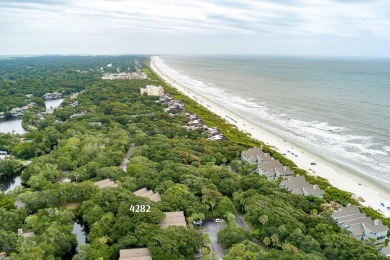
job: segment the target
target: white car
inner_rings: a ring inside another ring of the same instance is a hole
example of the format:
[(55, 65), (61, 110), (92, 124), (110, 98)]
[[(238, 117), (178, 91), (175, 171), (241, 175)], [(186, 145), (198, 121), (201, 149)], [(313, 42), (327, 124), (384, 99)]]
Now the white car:
[(216, 224), (217, 223), (219, 223), (223, 222), (223, 219), (220, 219), (219, 218), (215, 219)]
[(201, 220), (197, 220), (192, 222), (194, 223), (192, 224), (197, 225), (201, 225), (203, 222)]

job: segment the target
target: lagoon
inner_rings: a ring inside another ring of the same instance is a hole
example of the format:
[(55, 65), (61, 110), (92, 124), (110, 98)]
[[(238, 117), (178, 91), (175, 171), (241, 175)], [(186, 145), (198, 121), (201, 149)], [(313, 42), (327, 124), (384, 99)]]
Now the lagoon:
[[(24, 134), (27, 132), (24, 128), (23, 130), (22, 123), (21, 125), (22, 119), (20, 118), (16, 118), (10, 120), (0, 121), (0, 132), (3, 133), (7, 133)], [(46, 100), (45, 103), (46, 109), (53, 109), (59, 107), (61, 103), (62, 103), (64, 99), (56, 99), (54, 100)]]

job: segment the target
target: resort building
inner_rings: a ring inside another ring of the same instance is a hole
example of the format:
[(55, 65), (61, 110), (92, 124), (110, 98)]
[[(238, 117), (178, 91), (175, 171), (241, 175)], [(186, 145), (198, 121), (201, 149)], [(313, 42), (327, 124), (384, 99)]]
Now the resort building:
[(165, 216), (164, 220), (160, 223), (160, 227), (163, 229), (164, 229), (170, 226), (181, 226), (186, 227), (186, 223), (183, 211), (179, 211), (177, 212), (164, 212)]
[(185, 109), (184, 104), (180, 101), (175, 100), (171, 100), (167, 102), (168, 107), (164, 109), (164, 112), (177, 111), (183, 111)]
[(258, 160), (257, 156), (264, 153), (261, 148), (251, 148), (246, 151), (243, 151), (241, 154), (241, 160), (245, 161), (251, 164), (257, 164)]
[[(114, 73), (104, 73), (101, 79), (106, 80), (123, 80), (142, 79), (148, 79), (148, 77), (146, 73), (139, 71), (135, 71), (137, 72), (133, 72), (127, 73), (128, 72)], [(117, 72), (119, 72), (118, 69)]]
[(142, 95), (146, 93), (149, 96), (160, 96), (164, 94), (164, 90), (163, 87), (160, 86), (148, 85), (147, 84), (146, 88), (140, 88), (140, 94)]
[(57, 92), (52, 92), (54, 93), (46, 93), (41, 97), (44, 97), (42, 98), (46, 100), (49, 99), (58, 99), (62, 97), (62, 94)]
[(279, 178), (280, 177), (284, 179), (286, 179), (290, 178), (294, 176), (294, 172), (290, 170), (290, 168), (286, 166), (281, 167), (275, 168), (275, 172), (276, 174), (275, 179)]
[(255, 172), (261, 175), (264, 175), (267, 179), (267, 180), (271, 181), (275, 180), (280, 177), (284, 179), (290, 178), (294, 176), (294, 172), (291, 171), (289, 167), (283, 166), (280, 161), (271, 156), (269, 153), (265, 153), (261, 148), (251, 148), (241, 153), (241, 159), (246, 162), (257, 166)]
[(384, 225), (380, 219), (372, 220), (371, 218), (360, 212), (358, 206), (354, 205), (352, 206), (350, 205), (346, 207), (343, 207), (338, 211), (331, 214), (331, 217), (340, 227), (349, 231), (349, 234), (357, 239), (362, 241), (367, 240), (372, 240), (376, 244), (384, 243), (385, 241), (388, 230), (388, 226)]
[(275, 160), (273, 157), (272, 160), (265, 161), (261, 161), (257, 163), (257, 166), (255, 172), (261, 175), (265, 175), (266, 176), (268, 180), (275, 180), (276, 174), (275, 168), (281, 168), (283, 167), (279, 160)]
[(93, 183), (101, 189), (103, 188), (110, 187), (118, 187), (118, 186), (115, 182), (110, 180), (111, 179), (106, 179)]
[(149, 248), (135, 248), (133, 249), (124, 249), (120, 250), (120, 253), (119, 260), (152, 260), (151, 252), (147, 249)]
[(296, 177), (292, 177), (287, 180), (283, 180), (279, 185), (279, 187), (286, 189), (288, 191), (293, 194), (297, 194), (307, 196), (315, 196), (323, 199), (324, 193), (325, 192), (321, 190), (318, 186), (319, 185), (313, 185), (309, 183), (305, 180), (304, 176), (294, 176)]
[(151, 190), (147, 190), (146, 188), (143, 188), (138, 190), (132, 193), (136, 195), (136, 196), (149, 198), (152, 201), (156, 202), (161, 201), (161, 198), (159, 193), (155, 193)]

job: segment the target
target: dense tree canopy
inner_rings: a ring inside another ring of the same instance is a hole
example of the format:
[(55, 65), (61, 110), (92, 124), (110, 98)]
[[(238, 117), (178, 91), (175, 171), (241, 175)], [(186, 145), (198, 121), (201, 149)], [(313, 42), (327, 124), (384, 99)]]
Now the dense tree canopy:
[[(73, 259), (117, 259), (121, 249), (147, 247), (155, 259), (193, 259), (196, 249), (205, 249), (208, 239), (198, 233), (191, 221), (225, 217), (229, 223), (217, 236), (227, 250), (226, 259), (382, 259), (374, 247), (365, 245), (349, 236), (327, 217), (322, 204), (325, 200), (289, 194), (278, 187), (277, 182), (269, 182), (263, 177), (252, 173), (252, 167), (238, 160), (241, 152), (249, 147), (260, 144), (167, 86), (152, 74), (148, 80), (104, 81), (99, 79), (102, 66), (105, 72), (143, 70), (134, 64), (135, 57), (118, 57), (52, 57), (0, 62), (1, 80), (0, 104), (6, 108), (27, 102), (25, 94), (31, 93), (38, 97), (43, 93), (52, 91), (79, 92), (77, 106), (70, 106), (73, 100), (69, 97), (50, 115), (45, 115), (44, 120), (35, 120), (34, 113), (26, 115), (25, 121), (35, 125), (22, 142), (16, 135), (0, 134), (0, 148), (20, 159), (31, 159), (32, 163), (23, 171), (21, 177), (26, 186), (15, 190), (8, 195), (0, 194), (0, 247), (10, 255), (10, 259), (61, 259), (75, 248), (76, 238), (72, 231), (75, 218), (81, 219), (86, 228), (88, 243), (82, 246)], [(170, 114), (162, 110), (166, 107), (157, 101), (157, 97), (139, 95), (139, 88), (149, 84), (160, 84), (176, 98), (184, 101), (188, 112), (196, 113), (210, 126), (217, 126), (228, 136), (228, 141), (209, 141), (201, 131), (188, 131), (184, 126), (189, 120), (181, 113)], [(188, 222), (187, 228), (173, 226), (163, 229), (159, 225), (168, 211), (183, 211)], [(142, 187), (160, 193), (161, 201), (155, 202), (132, 193)], [(232, 213), (240, 212), (253, 229), (251, 233), (236, 225)], [(16, 160), (0, 161), (0, 173), (17, 170), (21, 163)], [(340, 194), (339, 203), (347, 202), (351, 198), (336, 189), (330, 188), (326, 200), (332, 200)], [(105, 179), (114, 180), (116, 187), (99, 188), (93, 183)], [(134, 212), (129, 209), (135, 205), (149, 205), (150, 212)], [(25, 239), (16, 234), (19, 227), (36, 235)], [(14, 207), (14, 200), (21, 200), (25, 205), (19, 208)], [(3, 95), (11, 97), (9, 101), (2, 103)], [(22, 84), (27, 84), (24, 90), (14, 89)], [(147, 60), (143, 57), (136, 57), (141, 63)], [(329, 185), (321, 179), (315, 179), (323, 185)], [(123, 164), (127, 155), (129, 160), (127, 164)]]

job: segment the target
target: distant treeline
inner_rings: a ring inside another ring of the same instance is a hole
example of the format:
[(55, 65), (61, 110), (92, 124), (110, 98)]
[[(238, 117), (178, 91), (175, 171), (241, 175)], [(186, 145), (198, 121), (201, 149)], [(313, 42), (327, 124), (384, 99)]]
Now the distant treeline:
[[(0, 60), (0, 112), (6, 112), (15, 107), (19, 107), (24, 106), (30, 102), (34, 102), (38, 104), (42, 104), (42, 94), (56, 91), (60, 92), (64, 91), (66, 95), (73, 92), (78, 92), (88, 85), (99, 80), (102, 73), (101, 68), (106, 72), (116, 72), (118, 68), (121, 71), (127, 71), (130, 67), (130, 71), (134, 70), (133, 60), (126, 56), (116, 57), (114, 61), (111, 56), (97, 56), (93, 57), (81, 56), (48, 56), (44, 57), (16, 57), (12, 59)], [(33, 94), (34, 98), (31, 99), (25, 96), (28, 94)], [(112, 64), (112, 66), (107, 67), (108, 64)]]

